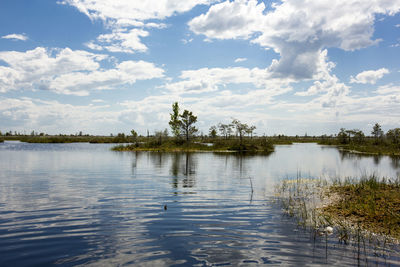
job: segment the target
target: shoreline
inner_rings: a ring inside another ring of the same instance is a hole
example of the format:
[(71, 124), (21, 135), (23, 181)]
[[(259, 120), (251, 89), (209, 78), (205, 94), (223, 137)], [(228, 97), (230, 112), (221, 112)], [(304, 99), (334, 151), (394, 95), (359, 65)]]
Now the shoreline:
[[(174, 145), (171, 139), (167, 140), (168, 146), (163, 146), (157, 145), (153, 147), (143, 147), (142, 145), (152, 145), (153, 139), (147, 140), (146, 138), (139, 142), (143, 144), (138, 147), (133, 147), (134, 142), (129, 137), (89, 136), (10, 136), (12, 137), (0, 136), (0, 142), (9, 141), (17, 141), (29, 143), (94, 143), (116, 144), (114, 151), (148, 151), (171, 152), (234, 152), (255, 152), (260, 153), (264, 152), (268, 153), (274, 151), (273, 145), (291, 145), (294, 143), (315, 143), (322, 146), (334, 147), (343, 152), (371, 156), (383, 156), (400, 157), (400, 148), (379, 144), (378, 145), (369, 143), (363, 145), (351, 144), (336, 144), (336, 140), (326, 141), (315, 139), (306, 140), (292, 137), (282, 138), (267, 137), (268, 146), (263, 145), (260, 147), (261, 138), (257, 138), (245, 140), (243, 145), (244, 149), (233, 139), (223, 140), (225, 139), (205, 140), (202, 142), (211, 143), (220, 146), (214, 150), (211, 145), (202, 147), (200, 143), (190, 143), (188, 148), (181, 148), (185, 145)], [(121, 144), (132, 147), (117, 149)]]
[[(398, 245), (400, 244), (400, 218), (398, 214), (400, 210), (400, 180), (394, 180), (378, 179), (372, 175), (371, 177), (349, 180), (329, 182), (322, 179), (305, 179), (283, 180), (276, 188), (276, 196), (285, 214), (295, 219), (299, 225), (318, 235), (330, 234), (335, 234), (340, 242), (348, 243), (353, 242), (361, 237), (369, 240), (378, 243), (383, 241)], [(327, 233), (326, 229), (332, 229), (333, 232)]]
[(265, 153), (266, 154), (272, 153), (274, 152), (273, 148), (272, 150), (231, 150), (227, 148), (225, 149), (211, 149), (208, 147), (203, 149), (195, 148), (182, 148), (178, 147), (170, 148), (143, 148), (139, 147), (135, 148), (128, 148), (125, 146), (116, 146), (110, 149), (117, 152), (150, 152), (171, 153), (175, 153), (179, 152), (188, 153), (254, 153), (261, 154)]

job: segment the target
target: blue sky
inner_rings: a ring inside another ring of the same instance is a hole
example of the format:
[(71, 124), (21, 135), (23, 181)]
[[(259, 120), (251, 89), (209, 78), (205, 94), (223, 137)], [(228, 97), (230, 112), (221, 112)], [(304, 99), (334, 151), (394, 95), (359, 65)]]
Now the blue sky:
[(234, 118), (255, 126), (257, 134), (319, 135), (337, 133), (341, 127), (361, 129), (368, 134), (374, 123), (379, 122), (385, 130), (400, 126), (400, 0), (357, 1), (353, 0), (295, 0), (273, 1), (241, 0), (222, 1), (214, 0), (132, 0), (111, 1), (101, 0), (1, 0), (0, 5), (0, 131), (45, 132), (54, 134), (82, 132), (92, 134), (129, 133), (132, 128), (143, 134), (168, 128), (169, 113), (173, 102), (178, 101), (183, 109), (188, 109), (198, 116), (197, 126), (206, 134), (211, 125), (230, 122)]

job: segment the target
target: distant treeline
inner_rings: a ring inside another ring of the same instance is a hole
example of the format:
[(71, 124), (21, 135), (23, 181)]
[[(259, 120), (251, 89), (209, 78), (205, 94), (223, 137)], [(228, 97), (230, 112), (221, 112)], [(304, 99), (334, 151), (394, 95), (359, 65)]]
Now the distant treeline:
[(129, 143), (135, 141), (131, 136), (127, 136), (121, 133), (114, 136), (102, 136), (80, 135), (64, 135), (62, 134), (56, 135), (40, 134), (38, 135), (8, 134), (0, 136), (0, 142), (3, 142), (5, 140), (12, 140), (25, 142), (32, 143), (69, 143), (78, 142), (101, 143)]
[(320, 144), (340, 146), (342, 149), (377, 154), (400, 155), (400, 128), (389, 129), (385, 134), (378, 122), (373, 126), (369, 135), (364, 134), (361, 130), (357, 129), (348, 130), (342, 127), (336, 135), (306, 136), (286, 136), (281, 134), (272, 136), (258, 136), (255, 132), (257, 126), (249, 125), (234, 118), (233, 117), (231, 123), (219, 123), (210, 127), (208, 134), (200, 133), (195, 125), (198, 117), (194, 115), (192, 111), (186, 110), (180, 112), (180, 108), (177, 102), (172, 104), (172, 110), (170, 117), (169, 125), (171, 129), (171, 136), (167, 129), (161, 130), (156, 130), (152, 135), (147, 130), (147, 136), (140, 136), (135, 130), (131, 130), (131, 135), (126, 135), (120, 132), (116, 135), (110, 134), (110, 136), (93, 136), (80, 132), (73, 135), (50, 135), (33, 131), (28, 135), (10, 131), (3, 134), (0, 131), (0, 143), (4, 140), (18, 140), (33, 143), (62, 143), (79, 142), (102, 143), (130, 143), (130, 145), (116, 147), (119, 150), (222, 150), (247, 151), (273, 151), (273, 145), (278, 144), (290, 144), (294, 142), (315, 142)]

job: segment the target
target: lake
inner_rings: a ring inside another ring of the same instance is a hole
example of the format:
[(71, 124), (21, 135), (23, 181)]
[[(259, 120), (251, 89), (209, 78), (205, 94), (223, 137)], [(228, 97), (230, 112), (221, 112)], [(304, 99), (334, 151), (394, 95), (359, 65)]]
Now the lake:
[(370, 157), (341, 152), (335, 148), (313, 144), (298, 144), (276, 147), (276, 151), (269, 155), (240, 155), (232, 153), (166, 153), (144, 152), (114, 152), (109, 149), (114, 145), (81, 143), (65, 144), (33, 144), (6, 141), (0, 144), (0, 266), (93, 265), (187, 266), (256, 265), (266, 264), (279, 265), (400, 265), (399, 250), (384, 255), (375, 247), (364, 246), (361, 257), (354, 246), (339, 243), (335, 238), (311, 237), (310, 233), (297, 227), (293, 219), (284, 215), (274, 199), (274, 185), (284, 178), (341, 178), (375, 174), (382, 177), (395, 178), (400, 176), (400, 159), (383, 156)]

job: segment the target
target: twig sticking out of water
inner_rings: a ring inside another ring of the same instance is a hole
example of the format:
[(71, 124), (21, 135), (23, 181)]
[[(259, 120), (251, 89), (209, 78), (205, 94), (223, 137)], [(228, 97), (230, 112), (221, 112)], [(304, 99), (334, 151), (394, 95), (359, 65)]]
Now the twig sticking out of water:
[(253, 185), (252, 180), (250, 175), (249, 178), (251, 187), (251, 191), (252, 195), (254, 191), (253, 189)]

